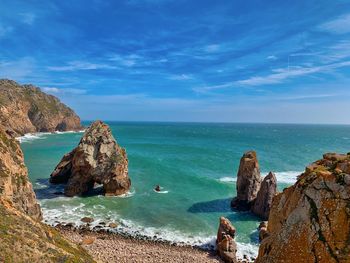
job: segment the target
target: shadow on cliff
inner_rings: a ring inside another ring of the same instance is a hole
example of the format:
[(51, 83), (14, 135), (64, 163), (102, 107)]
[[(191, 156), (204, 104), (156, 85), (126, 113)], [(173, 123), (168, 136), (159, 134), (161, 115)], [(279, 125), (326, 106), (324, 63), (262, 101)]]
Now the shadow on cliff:
[[(48, 179), (37, 179), (34, 184), (35, 188), (34, 190), (36, 195), (37, 199), (41, 200), (42, 199), (53, 199), (61, 196), (65, 196), (64, 193), (65, 184), (51, 184)], [(80, 196), (83, 197), (87, 197), (99, 195), (103, 194), (103, 190), (102, 186), (101, 186), (91, 190), (83, 195)]]
[(192, 205), (188, 210), (188, 212), (193, 213), (205, 213), (222, 212), (222, 213), (226, 212), (230, 212), (232, 211), (230, 205), (231, 199), (233, 198), (228, 198), (224, 199), (218, 199), (210, 201), (203, 202), (199, 202)]

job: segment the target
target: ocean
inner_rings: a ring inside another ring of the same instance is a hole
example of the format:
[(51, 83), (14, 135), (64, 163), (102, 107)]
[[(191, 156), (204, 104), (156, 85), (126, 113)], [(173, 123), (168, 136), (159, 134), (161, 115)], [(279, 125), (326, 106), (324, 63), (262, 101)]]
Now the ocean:
[[(60, 222), (82, 224), (81, 218), (87, 216), (95, 219), (92, 225), (102, 222), (118, 222), (118, 227), (115, 231), (183, 244), (189, 244), (209, 247), (215, 240), (220, 215), (229, 218), (237, 230), (237, 238), (239, 254), (257, 255), (258, 243), (258, 233), (256, 229), (260, 220), (248, 212), (236, 212), (231, 210), (230, 201), (236, 195), (235, 184), (240, 158), (245, 151), (252, 150), (257, 151), (262, 177), (270, 171), (276, 172), (279, 190), (293, 184), (306, 165), (318, 159), (326, 152), (338, 152), (345, 153), (350, 151), (350, 126), (266, 124), (230, 124), (183, 123), (108, 122), (117, 141), (127, 151), (129, 162), (129, 175), (132, 181), (131, 192), (121, 197), (105, 197), (100, 195), (68, 198), (54, 193), (63, 190), (63, 186), (50, 186), (48, 180), (51, 173), (64, 154), (72, 150), (80, 140), (82, 133), (68, 132), (51, 134), (47, 133), (27, 135), (20, 138), (30, 178), (42, 208), (45, 222), (54, 225)], [(153, 189), (158, 183), (162, 188), (162, 193), (156, 193)]]

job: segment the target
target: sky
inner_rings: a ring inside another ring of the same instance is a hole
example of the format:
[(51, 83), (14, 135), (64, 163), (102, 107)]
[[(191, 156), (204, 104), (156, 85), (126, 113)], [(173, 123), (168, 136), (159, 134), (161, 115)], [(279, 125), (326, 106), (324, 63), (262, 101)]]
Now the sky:
[(0, 78), (12, 79), (22, 84), (32, 84), (38, 86), (44, 91), (58, 97), (76, 111), (83, 120), (158, 121), (308, 123), (350, 124), (350, 1), (340, 0), (296, 0), (292, 1), (222, 0), (129, 0), (109, 1), (105, 0), (35, 1), (0, 0)]

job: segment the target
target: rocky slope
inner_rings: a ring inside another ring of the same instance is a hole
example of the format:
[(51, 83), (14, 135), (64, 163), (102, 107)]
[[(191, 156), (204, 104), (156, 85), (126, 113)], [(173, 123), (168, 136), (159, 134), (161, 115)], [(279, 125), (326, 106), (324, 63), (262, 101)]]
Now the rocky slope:
[(267, 230), (268, 230), (268, 237), (264, 238), (260, 246), (256, 263), (292, 262), (319, 263), (346, 262), (350, 262), (350, 154), (345, 155), (339, 154), (325, 154), (322, 159), (307, 167), (304, 173), (299, 176), (297, 182), (292, 186), (286, 189), (281, 193), (274, 197), (271, 208)]
[(12, 80), (0, 79), (0, 124), (2, 124), (5, 130), (12, 133), (16, 136), (22, 135), (26, 133), (39, 132), (68, 131), (66, 130), (78, 130), (82, 129), (79, 117), (75, 114), (73, 110), (63, 104), (55, 97), (44, 93), (38, 88), (31, 85), (20, 85)]
[(128, 161), (125, 149), (121, 148), (116, 142), (108, 125), (100, 121), (96, 121), (86, 130), (78, 146), (72, 151), (64, 156), (51, 175), (50, 180), (51, 183), (66, 183), (65, 190), (65, 195), (70, 196), (83, 194), (92, 189), (96, 183), (103, 185), (103, 190), (106, 195), (118, 195), (125, 194), (131, 186), (131, 182), (128, 176)]
[(0, 220), (0, 262), (94, 262), (84, 249), (66, 240), (55, 230), (39, 222), (42, 217), (40, 209), (28, 178), (27, 170), (23, 161), (23, 154), (17, 141), (3, 130), (0, 124)]

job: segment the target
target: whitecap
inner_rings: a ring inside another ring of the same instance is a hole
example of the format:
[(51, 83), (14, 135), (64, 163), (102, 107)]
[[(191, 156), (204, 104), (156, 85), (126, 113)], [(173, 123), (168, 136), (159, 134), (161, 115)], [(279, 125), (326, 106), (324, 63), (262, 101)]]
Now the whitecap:
[(221, 177), (223, 178), (219, 178), (220, 183), (221, 182), (230, 183), (236, 182), (237, 178), (236, 180), (236, 177)]
[(170, 191), (164, 190), (160, 191), (156, 191), (155, 188), (153, 191), (156, 193), (162, 194), (166, 194)]
[(277, 172), (275, 173), (277, 180), (278, 183), (282, 183), (293, 184), (297, 181), (297, 176), (298, 176), (303, 172), (297, 171), (285, 171), (281, 172)]

